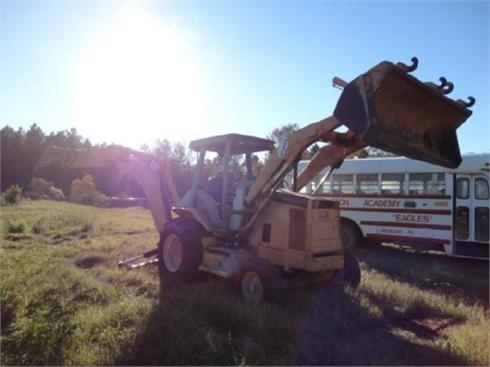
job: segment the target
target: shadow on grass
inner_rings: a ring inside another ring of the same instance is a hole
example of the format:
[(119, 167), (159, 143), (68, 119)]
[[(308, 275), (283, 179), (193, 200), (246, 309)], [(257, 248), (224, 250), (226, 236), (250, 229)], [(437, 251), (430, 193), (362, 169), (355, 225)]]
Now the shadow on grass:
[(488, 308), (489, 304), (489, 261), (476, 259), (456, 258), (438, 254), (413, 252), (389, 245), (381, 245), (359, 249), (357, 255), (365, 267), (387, 275), (391, 278), (411, 284), (422, 289), (428, 289), (443, 294), (453, 296), (465, 302), (476, 303)]
[(177, 289), (164, 290), (154, 308), (142, 333), (138, 336), (134, 345), (126, 349), (128, 353), (122, 356), (115, 364), (124, 365), (231, 365), (254, 364), (276, 364), (283, 365), (288, 361), (283, 357), (288, 345), (281, 345), (292, 328), (285, 320), (284, 313), (273, 305), (247, 307), (222, 281), (214, 280), (190, 285), (184, 285)]
[(291, 363), (295, 365), (443, 365), (460, 365), (467, 364), (464, 360), (437, 348), (434, 344), (426, 343), (420, 343), (419, 335), (412, 329), (403, 325), (394, 325), (391, 319), (383, 317), (373, 317), (366, 308), (361, 306), (354, 296), (355, 292), (345, 292), (339, 287), (323, 287), (314, 296), (309, 310), (304, 317), (304, 324), (298, 335), (298, 343), (294, 346)]
[(165, 291), (154, 308), (145, 327), (136, 340), (115, 363), (119, 365), (341, 365), (464, 365), (466, 361), (439, 349), (433, 344), (416, 342), (409, 337), (413, 331), (402, 325), (394, 325), (384, 317), (373, 317), (365, 306), (361, 306), (357, 293), (333, 283), (292, 291), (283, 304), (246, 305), (219, 282), (214, 281), (196, 285), (187, 285), (178, 290)]

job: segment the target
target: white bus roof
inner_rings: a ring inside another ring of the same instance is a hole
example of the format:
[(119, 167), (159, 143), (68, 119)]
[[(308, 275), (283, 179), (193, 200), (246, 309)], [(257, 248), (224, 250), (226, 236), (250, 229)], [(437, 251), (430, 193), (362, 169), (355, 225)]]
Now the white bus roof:
[[(490, 170), (490, 153), (482, 153), (478, 154), (467, 154), (462, 156), (463, 160), (459, 167), (455, 169), (451, 169), (403, 157), (377, 157), (353, 159), (346, 159), (343, 163), (340, 168), (334, 171), (335, 174), (368, 173), (381, 173), (385, 172), (394, 173), (415, 172), (419, 173), (428, 172), (465, 173), (474, 173), (478, 172), (488, 174)], [(303, 160), (298, 163), (298, 172), (301, 172), (309, 161)], [(323, 169), (322, 174), (326, 171)]]

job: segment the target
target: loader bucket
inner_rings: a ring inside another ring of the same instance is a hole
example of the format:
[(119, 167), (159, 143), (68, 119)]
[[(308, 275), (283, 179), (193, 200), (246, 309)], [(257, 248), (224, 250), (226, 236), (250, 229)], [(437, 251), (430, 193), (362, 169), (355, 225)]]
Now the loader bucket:
[(470, 97), (471, 102), (455, 101), (445, 96), (452, 91), (452, 84), (441, 78), (442, 84), (424, 83), (407, 73), (414, 70), (418, 61), (414, 58), (414, 67), (383, 61), (345, 86), (334, 112), (336, 118), (360, 135), (366, 144), (386, 151), (450, 168), (456, 168), (461, 163), (461, 159), (456, 130), (472, 113), (468, 108), (474, 103), (474, 99)]

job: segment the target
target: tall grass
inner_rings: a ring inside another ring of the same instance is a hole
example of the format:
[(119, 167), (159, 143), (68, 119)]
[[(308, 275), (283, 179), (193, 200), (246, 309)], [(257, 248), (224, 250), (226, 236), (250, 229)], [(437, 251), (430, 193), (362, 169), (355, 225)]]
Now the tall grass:
[[(36, 202), (2, 209), (2, 233), (21, 233), (32, 232), (32, 234), (55, 235), (76, 234), (92, 230), (96, 219), (96, 211), (92, 208), (80, 206), (76, 206), (66, 203), (60, 206), (54, 202), (40, 201), (38, 206)], [(16, 228), (22, 228), (17, 231)], [(56, 208), (56, 210), (51, 209)]]
[(93, 219), (87, 213), (75, 212), (67, 212), (63, 213), (57, 213), (52, 215), (48, 215), (38, 219), (32, 225), (32, 231), (37, 234), (41, 233), (45, 234), (58, 233), (61, 231), (82, 232), (89, 232), (93, 227)]
[(153, 248), (158, 238), (146, 209), (98, 209), (72, 204), (41, 201), (6, 208), (2, 213), (2, 222), (23, 222), (25, 226), (22, 236), (11, 233), (4, 225), (0, 252), (1, 348), (2, 365), (326, 365), (488, 365), (489, 326), (488, 307), (488, 263), (460, 261), (443, 257), (416, 255), (384, 247), (359, 251), (364, 278), (356, 291), (333, 284), (321, 284), (290, 291), (282, 304), (245, 305), (224, 280), (210, 279), (173, 289), (161, 289), (156, 269), (152, 267), (129, 271), (117, 267), (118, 260)]

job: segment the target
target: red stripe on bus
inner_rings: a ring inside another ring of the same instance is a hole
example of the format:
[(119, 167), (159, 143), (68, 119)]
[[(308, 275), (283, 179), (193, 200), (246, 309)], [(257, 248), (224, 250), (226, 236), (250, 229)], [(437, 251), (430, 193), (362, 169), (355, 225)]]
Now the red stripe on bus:
[(378, 198), (376, 199), (383, 198), (392, 198), (409, 199), (413, 200), (418, 199), (424, 199), (445, 200), (450, 200), (452, 197), (449, 195), (436, 195), (422, 194), (418, 195), (394, 194), (356, 194), (352, 193), (336, 194), (335, 195), (331, 194), (318, 193), (314, 196), (321, 196), (331, 198), (342, 198), (346, 197), (351, 198)]
[(440, 244), (444, 245), (445, 244), (450, 244), (450, 240), (444, 239), (438, 239), (422, 237), (397, 236), (388, 235), (372, 234), (367, 234), (365, 237), (369, 239), (381, 240), (390, 241), (402, 240), (405, 241), (415, 241), (421, 243)]
[(441, 225), (424, 223), (394, 222), (372, 221), (361, 221), (360, 224), (363, 225), (371, 225), (382, 226), (395, 227), (418, 228), (423, 228), (441, 230), (450, 230), (453, 228), (449, 225)]
[(400, 208), (396, 209), (378, 208), (374, 208), (352, 207), (339, 207), (343, 211), (358, 211), (377, 212), (404, 213), (423, 214), (446, 215), (451, 215), (451, 210), (424, 209)]

